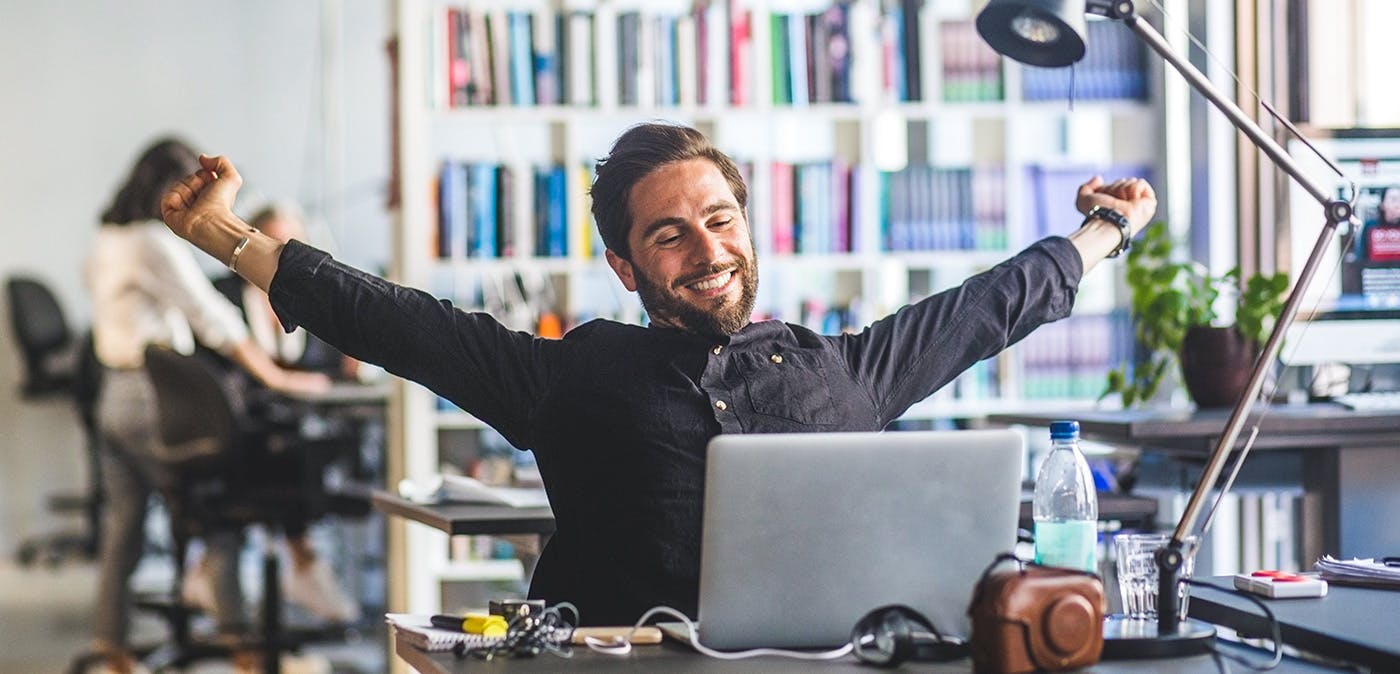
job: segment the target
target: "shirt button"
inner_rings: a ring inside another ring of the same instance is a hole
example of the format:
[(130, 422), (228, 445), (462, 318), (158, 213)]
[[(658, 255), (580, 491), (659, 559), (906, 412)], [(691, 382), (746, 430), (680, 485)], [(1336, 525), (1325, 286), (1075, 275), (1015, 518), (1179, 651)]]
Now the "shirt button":
[(715, 402), (715, 406), (718, 410), (723, 411), (727, 409), (727, 404), (723, 400), (719, 400)]
[(775, 364), (781, 364), (783, 361), (783, 357), (779, 354), (774, 354), (769, 358)]
[(717, 345), (712, 348), (712, 353), (719, 356), (723, 349), (723, 345)]

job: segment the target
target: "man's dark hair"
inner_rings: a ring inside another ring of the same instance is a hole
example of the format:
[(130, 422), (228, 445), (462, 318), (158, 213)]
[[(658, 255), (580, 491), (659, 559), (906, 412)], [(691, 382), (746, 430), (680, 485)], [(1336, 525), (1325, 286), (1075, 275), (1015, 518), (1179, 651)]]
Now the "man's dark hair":
[(694, 159), (707, 159), (717, 167), (729, 185), (742, 211), (747, 208), (747, 190), (736, 163), (717, 148), (700, 132), (690, 127), (664, 123), (643, 123), (630, 128), (616, 140), (609, 155), (598, 161), (591, 191), (593, 215), (604, 243), (615, 254), (626, 260), (631, 260), (628, 238), (631, 222), (630, 199), (632, 187), (655, 170), (667, 164)]
[(167, 138), (158, 141), (143, 152), (111, 204), (102, 215), (102, 223), (124, 225), (161, 218), (160, 201), (165, 191), (174, 183), (198, 169), (197, 153), (182, 141), (172, 138)]

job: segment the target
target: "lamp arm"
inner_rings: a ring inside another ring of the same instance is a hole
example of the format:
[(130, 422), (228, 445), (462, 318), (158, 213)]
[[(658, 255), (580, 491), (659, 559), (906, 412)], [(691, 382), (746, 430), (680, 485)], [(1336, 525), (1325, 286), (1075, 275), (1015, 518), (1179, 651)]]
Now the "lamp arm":
[(1158, 31), (1134, 11), (1132, 0), (1118, 0), (1110, 4), (1089, 0), (1086, 10), (1123, 21), (1132, 32), (1184, 78), (1277, 166), (1311, 194), (1324, 208), (1325, 223), (1268, 339), (1254, 364), (1245, 392), (1237, 402), (1175, 529), (1170, 543), (1156, 554), (1159, 571), (1158, 634), (1175, 634), (1179, 624), (1178, 612), (1166, 609), (1173, 604), (1182, 565), (1184, 542), (1196, 527), (1208, 494), (1219, 478), (1258, 397), (1268, 371), (1280, 351), (1285, 333), (1296, 317), (1304, 296), (1340, 223), (1352, 219), (1352, 208), (1349, 203), (1329, 196), (1328, 192), (1303, 173), (1292, 157), (1197, 69), (1173, 50)]
[[(1335, 201), (1322, 186), (1306, 176), (1288, 152), (1228, 98), (1199, 70), (1175, 52), (1156, 29), (1132, 9), (1134, 3), (1129, 0), (1121, 0), (1106, 9), (1091, 1), (1088, 10), (1122, 21), (1141, 40), (1184, 78), (1198, 92), (1222, 112), (1237, 129), (1245, 135), (1281, 169), (1304, 188), (1321, 205), (1328, 208)], [(1349, 212), (1337, 219), (1344, 222), (1349, 216)]]

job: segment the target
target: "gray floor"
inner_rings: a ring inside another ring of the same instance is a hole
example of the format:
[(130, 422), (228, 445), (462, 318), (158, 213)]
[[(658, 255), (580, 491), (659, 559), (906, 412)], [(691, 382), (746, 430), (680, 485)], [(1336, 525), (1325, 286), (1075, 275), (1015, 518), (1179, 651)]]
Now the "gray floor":
[[(30, 401), (18, 399), (9, 353), (0, 358), (0, 674), (56, 674), (65, 671), (73, 656), (88, 647), (96, 582), (95, 565), (69, 562), (53, 567), (20, 568), (13, 554), (23, 540), (49, 532), (77, 526), (79, 519), (54, 515), (46, 510), (47, 495), (54, 491), (82, 489), (86, 476), (82, 439), (71, 405), (62, 399)], [(385, 652), (373, 624), (365, 634), (348, 633), (350, 643), (307, 650), (323, 663), (329, 662), (333, 672), (385, 670)], [(169, 588), (170, 565), (167, 559), (153, 558), (143, 564), (134, 581), (139, 588), (160, 589)], [(143, 642), (162, 639), (163, 627), (153, 617), (138, 615), (132, 641)], [(208, 674), (231, 671), (226, 663), (211, 663), (190, 671)], [(257, 564), (244, 564), (244, 572), (256, 591)]]

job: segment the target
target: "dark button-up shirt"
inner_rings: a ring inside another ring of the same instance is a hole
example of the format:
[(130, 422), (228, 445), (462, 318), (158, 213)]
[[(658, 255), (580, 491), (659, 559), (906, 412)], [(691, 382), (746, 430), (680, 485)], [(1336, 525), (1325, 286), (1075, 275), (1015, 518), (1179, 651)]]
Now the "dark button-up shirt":
[(1049, 238), (955, 288), (900, 309), (857, 334), (819, 335), (801, 326), (775, 321), (756, 322), (727, 337), (593, 319), (554, 341), (507, 329), (488, 314), (458, 311), (450, 303), (341, 265), (322, 252), (294, 241), (285, 247), (271, 289), (272, 304), (288, 329), (298, 324), (350, 355), (420, 383), (494, 427), (516, 446), (534, 450), (557, 522), (557, 530), (543, 552), (531, 584), (531, 596), (577, 604), (584, 624), (631, 624), (649, 607), (664, 604), (695, 615), (706, 444), (716, 434), (879, 430), (977, 361), (994, 355), (1044, 323), (1069, 314), (1083, 266), (1075, 248), (1064, 238)]

